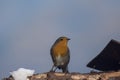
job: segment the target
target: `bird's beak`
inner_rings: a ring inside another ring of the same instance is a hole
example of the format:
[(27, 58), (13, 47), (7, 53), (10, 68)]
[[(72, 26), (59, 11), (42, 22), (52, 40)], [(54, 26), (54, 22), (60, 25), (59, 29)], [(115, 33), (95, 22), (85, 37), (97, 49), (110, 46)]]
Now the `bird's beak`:
[(70, 40), (70, 38), (67, 38), (67, 40)]

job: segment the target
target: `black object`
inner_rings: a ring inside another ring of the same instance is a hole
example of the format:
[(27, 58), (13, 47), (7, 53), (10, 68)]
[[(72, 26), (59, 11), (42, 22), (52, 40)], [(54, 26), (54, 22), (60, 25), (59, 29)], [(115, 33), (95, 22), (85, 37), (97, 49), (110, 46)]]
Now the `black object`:
[(111, 40), (99, 55), (97, 56), (91, 61), (87, 64), (87, 67), (93, 68), (101, 71), (115, 71), (120, 70), (120, 42), (119, 42), (115, 40)]

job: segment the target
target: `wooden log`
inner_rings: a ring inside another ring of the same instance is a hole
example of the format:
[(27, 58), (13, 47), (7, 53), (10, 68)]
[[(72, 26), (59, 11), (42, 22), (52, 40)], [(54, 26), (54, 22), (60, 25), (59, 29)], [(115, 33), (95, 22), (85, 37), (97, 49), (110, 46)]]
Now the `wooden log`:
[(57, 73), (50, 72), (39, 74), (38, 74), (31, 76), (28, 77), (28, 80), (120, 80), (120, 71), (114, 72), (116, 71), (111, 71), (113, 72), (100, 72), (88, 73), (84, 74), (76, 73), (61, 73), (55, 72)]
[[(113, 71), (109, 72), (99, 72), (85, 73), (84, 74), (78, 73), (68, 73), (54, 72), (49, 72), (43, 73), (35, 74), (31, 76), (29, 76), (28, 75), (27, 80), (120, 80), (120, 71)], [(2, 80), (14, 80), (14, 78), (10, 76), (9, 78), (5, 78)]]

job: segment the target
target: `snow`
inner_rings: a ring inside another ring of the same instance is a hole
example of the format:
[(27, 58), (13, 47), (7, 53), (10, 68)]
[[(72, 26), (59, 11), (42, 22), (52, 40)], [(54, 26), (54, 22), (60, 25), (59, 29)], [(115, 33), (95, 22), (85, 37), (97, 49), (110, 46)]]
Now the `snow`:
[(19, 68), (18, 70), (11, 72), (10, 73), (15, 80), (27, 80), (27, 76), (32, 76), (33, 75), (35, 71), (33, 70), (23, 68)]

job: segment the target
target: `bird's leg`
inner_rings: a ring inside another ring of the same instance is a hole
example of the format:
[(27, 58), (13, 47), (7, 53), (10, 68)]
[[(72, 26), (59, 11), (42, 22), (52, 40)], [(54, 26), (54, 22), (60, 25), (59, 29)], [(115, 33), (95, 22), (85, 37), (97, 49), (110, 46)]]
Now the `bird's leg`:
[[(57, 68), (55, 65), (53, 65), (50, 71), (51, 72), (55, 72)], [(54, 69), (54, 67), (55, 67), (55, 68)]]
[(50, 72), (54, 72), (54, 70), (53, 70), (55, 66), (54, 67), (54, 63), (50, 71)]
[(62, 67), (62, 72), (65, 73), (69, 73), (68, 68), (69, 67), (64, 67), (63, 69)]
[(53, 71), (55, 72), (57, 68), (56, 66), (55, 69)]

